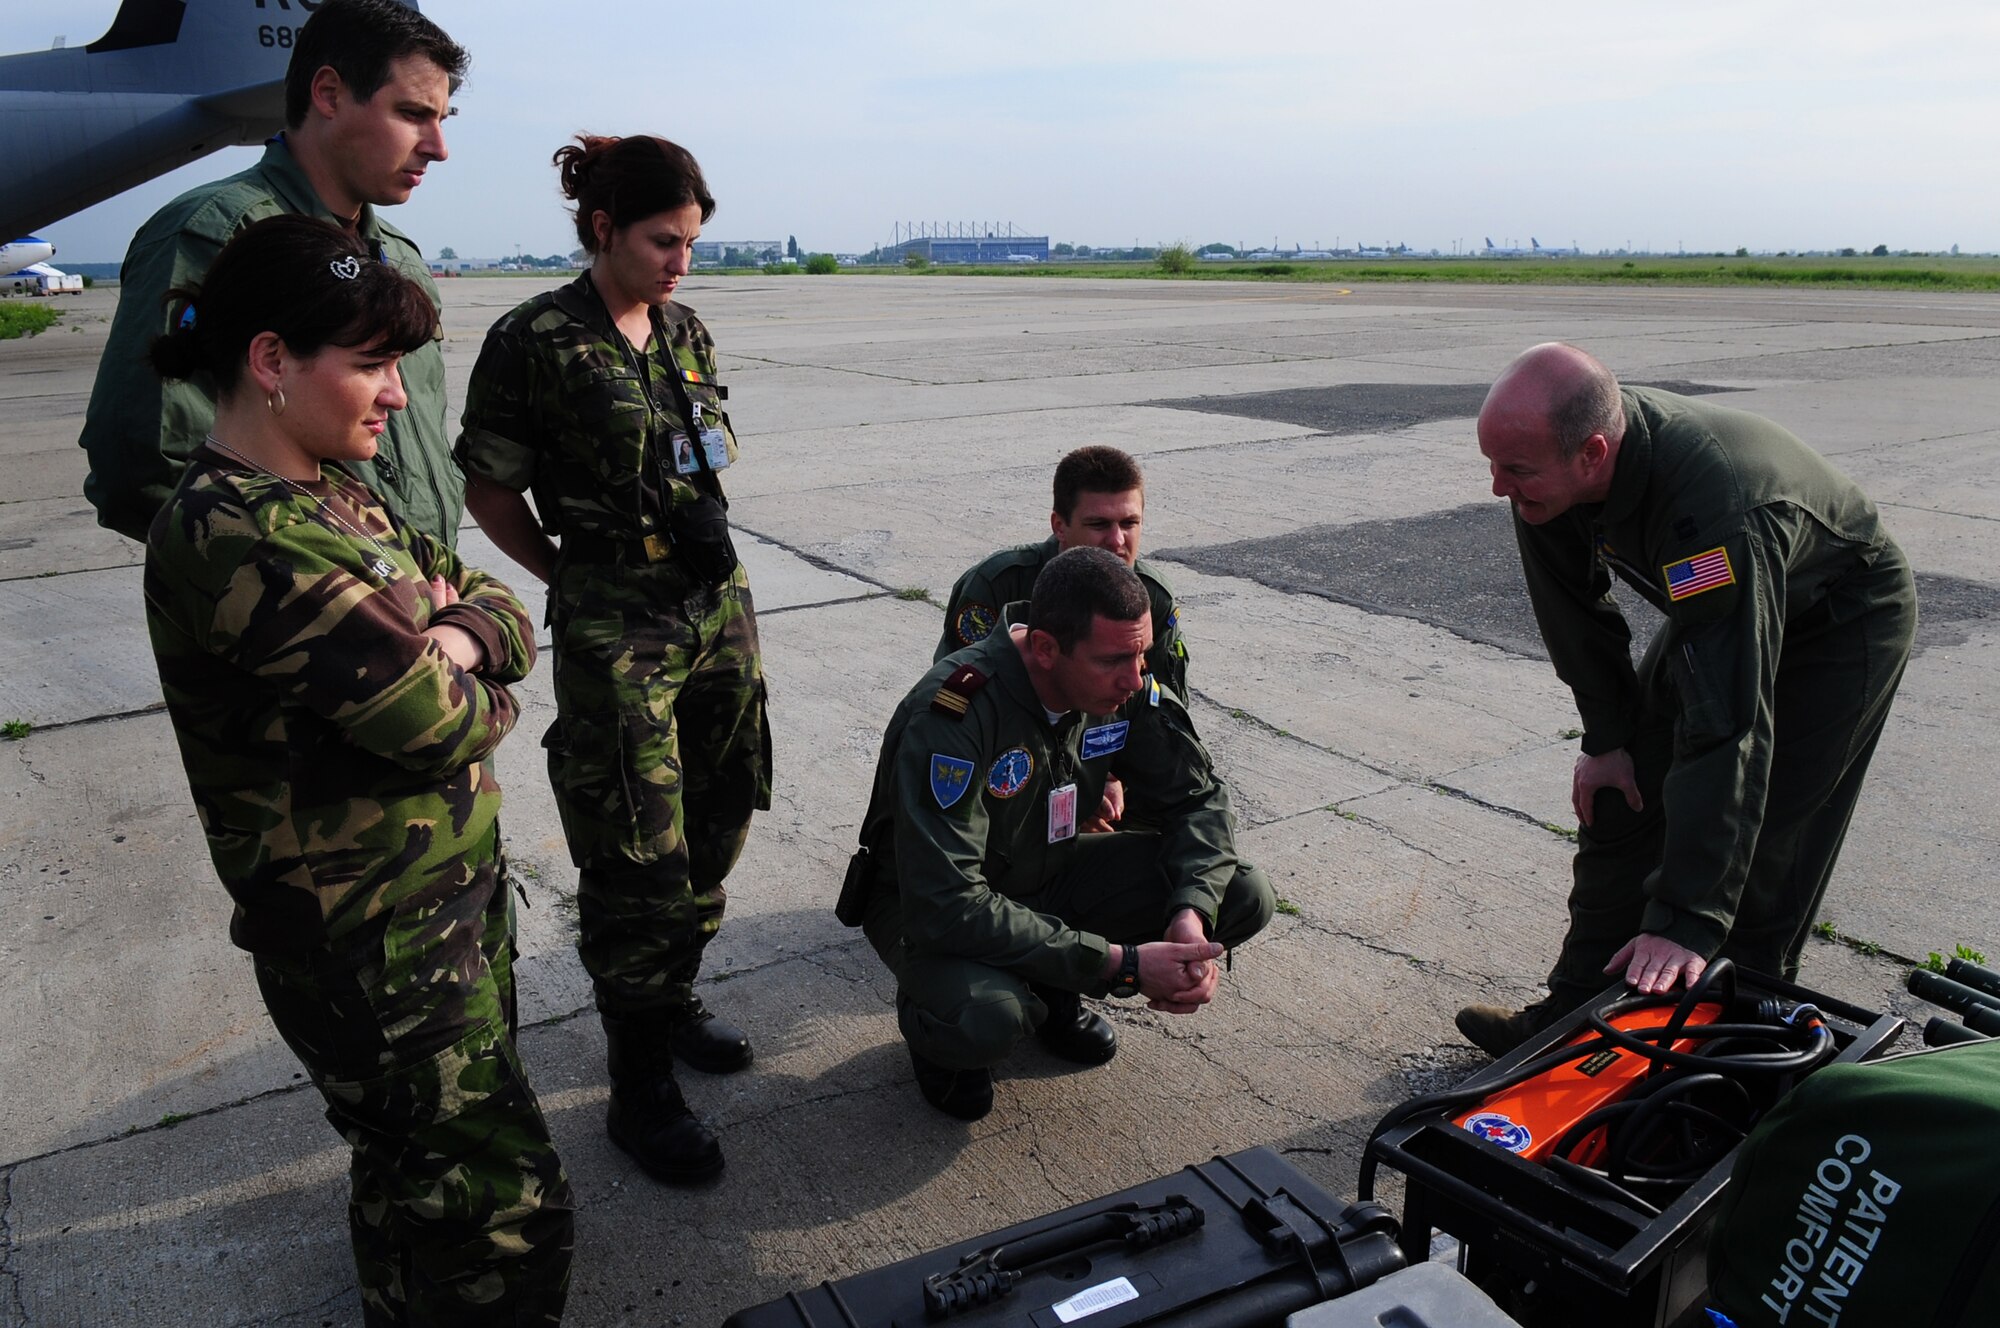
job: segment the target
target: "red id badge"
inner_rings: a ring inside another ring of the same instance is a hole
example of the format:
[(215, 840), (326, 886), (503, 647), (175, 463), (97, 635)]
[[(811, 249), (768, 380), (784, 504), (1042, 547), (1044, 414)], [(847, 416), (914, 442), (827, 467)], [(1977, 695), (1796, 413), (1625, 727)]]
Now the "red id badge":
[(1076, 816), (1078, 789), (1076, 784), (1072, 782), (1052, 789), (1049, 796), (1048, 831), (1048, 842), (1054, 844), (1075, 838), (1077, 831), (1077, 820)]

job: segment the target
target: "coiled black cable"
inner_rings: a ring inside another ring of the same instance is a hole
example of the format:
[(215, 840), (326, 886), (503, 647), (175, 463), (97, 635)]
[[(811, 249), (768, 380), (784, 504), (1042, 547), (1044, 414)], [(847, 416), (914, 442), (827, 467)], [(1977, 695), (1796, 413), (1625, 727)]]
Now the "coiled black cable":
[[(1627, 1096), (1598, 1108), (1570, 1126), (1557, 1141), (1547, 1165), (1587, 1193), (1632, 1208), (1648, 1218), (1728, 1153), (1793, 1082), (1835, 1055), (1834, 1036), (1808, 1004), (1770, 1022), (1689, 1023), (1701, 1004), (1720, 1004), (1725, 1018), (1740, 1013), (1734, 965), (1718, 958), (1679, 997), (1630, 994), (1588, 1014), (1580, 1030), (1589, 1035), (1524, 1062), (1501, 1079), (1413, 1097), (1387, 1113), (1372, 1131), (1356, 1185), (1361, 1200), (1372, 1199), (1377, 1162), (1372, 1145), (1383, 1133), (1408, 1121), (1473, 1105), (1564, 1065), (1608, 1050), (1630, 1052), (1649, 1061), (1646, 1075)], [(1672, 1004), (1672, 1012), (1660, 1026), (1621, 1030), (1612, 1019)], [(1600, 1130), (1604, 1132), (1599, 1166), (1580, 1162), (1573, 1156)], [(1700, 1044), (1687, 1051), (1673, 1047), (1680, 1040)]]

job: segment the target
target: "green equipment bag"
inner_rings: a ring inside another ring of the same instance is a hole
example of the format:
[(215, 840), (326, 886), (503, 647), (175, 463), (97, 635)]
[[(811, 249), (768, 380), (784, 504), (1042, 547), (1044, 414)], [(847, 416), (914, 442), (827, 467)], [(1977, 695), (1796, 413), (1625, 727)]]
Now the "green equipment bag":
[(1811, 1075), (1775, 1107), (1744, 1141), (1720, 1202), (1708, 1254), (1713, 1318), (1744, 1328), (1987, 1328), (2000, 1323), (2000, 1040), (1990, 1039), (1872, 1063), (1831, 1065)]

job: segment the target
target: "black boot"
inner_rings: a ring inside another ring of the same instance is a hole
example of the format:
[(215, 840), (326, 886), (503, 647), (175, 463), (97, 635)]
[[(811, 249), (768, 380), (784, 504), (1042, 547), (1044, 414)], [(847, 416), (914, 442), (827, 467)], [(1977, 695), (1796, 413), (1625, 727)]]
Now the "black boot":
[(706, 1009), (699, 997), (694, 997), (686, 1008), (674, 1016), (668, 1041), (672, 1053), (690, 1067), (710, 1074), (728, 1074), (747, 1068), (753, 1062), (753, 1053), (747, 1034)]
[(989, 1069), (954, 1071), (926, 1059), (911, 1049), (910, 1054), (918, 1086), (925, 1100), (942, 1112), (964, 1121), (976, 1121), (989, 1113), (993, 1104), (993, 1079)]
[(1107, 1021), (1084, 1007), (1078, 993), (1034, 985), (1031, 990), (1048, 1008), (1047, 1017), (1037, 1029), (1037, 1036), (1051, 1053), (1065, 1060), (1088, 1066), (1102, 1065), (1112, 1059), (1117, 1051), (1117, 1036)]
[(656, 1019), (616, 1019), (604, 1015), (611, 1094), (607, 1115), (607, 1131), (613, 1142), (633, 1157), (650, 1176), (669, 1184), (691, 1184), (712, 1178), (723, 1169), (724, 1159), (718, 1138), (689, 1109), (674, 1077), (667, 1024)]

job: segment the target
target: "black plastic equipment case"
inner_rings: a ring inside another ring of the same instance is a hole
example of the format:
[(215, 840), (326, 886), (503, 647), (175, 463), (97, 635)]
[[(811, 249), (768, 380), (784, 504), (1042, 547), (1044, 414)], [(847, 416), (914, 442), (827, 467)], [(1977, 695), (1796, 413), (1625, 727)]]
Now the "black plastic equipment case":
[[(1672, 1328), (1707, 1323), (1703, 1306), (1707, 1289), (1706, 1249), (1716, 1215), (1715, 1205), (1737, 1157), (1733, 1149), (1648, 1223), (1631, 1210), (1578, 1189), (1548, 1170), (1452, 1124), (1450, 1117), (1428, 1117), (1390, 1128), (1370, 1143), (1369, 1154), (1406, 1177), (1402, 1240), (1411, 1261), (1427, 1259), (1434, 1228), (1459, 1238), (1467, 1274), (1528, 1328)], [(1781, 980), (1738, 968), (1738, 997), (1768, 996), (1817, 1006), (1839, 1049), (1836, 1062), (1868, 1061), (1882, 1054), (1905, 1027), (1902, 1019), (1865, 1010)], [(1601, 1008), (1629, 992), (1615, 983), (1603, 995), (1465, 1082), (1465, 1087), (1502, 1080), (1515, 1066), (1562, 1046), (1582, 1029), (1589, 1008)]]
[(1259, 1147), (1186, 1168), (1178, 1173), (973, 1240), (818, 1286), (732, 1315), (724, 1328), (1062, 1328), (1073, 1323), (1088, 1328), (1277, 1328), (1288, 1314), (1364, 1286), (1405, 1266), (1394, 1218), (1377, 1204), (1344, 1204), (1269, 1149)]

